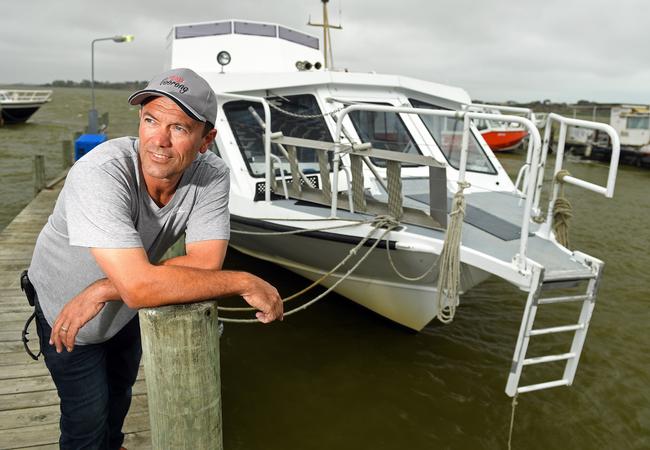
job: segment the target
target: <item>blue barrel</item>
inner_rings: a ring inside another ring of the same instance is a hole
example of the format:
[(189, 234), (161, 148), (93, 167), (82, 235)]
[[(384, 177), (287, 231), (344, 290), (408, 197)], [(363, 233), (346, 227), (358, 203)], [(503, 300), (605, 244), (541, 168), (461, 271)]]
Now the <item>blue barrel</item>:
[(75, 142), (75, 161), (79, 159), (98, 145), (106, 141), (108, 137), (104, 134), (82, 134)]

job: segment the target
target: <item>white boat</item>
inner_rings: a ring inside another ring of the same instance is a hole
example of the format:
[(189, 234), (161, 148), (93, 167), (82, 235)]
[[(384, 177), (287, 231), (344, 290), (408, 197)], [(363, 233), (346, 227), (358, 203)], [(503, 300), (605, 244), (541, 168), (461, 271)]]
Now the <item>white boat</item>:
[(8, 90), (0, 90), (0, 122), (7, 124), (21, 123), (26, 121), (44, 104), (51, 101), (52, 90), (32, 90), (10, 89)]
[[(231, 168), (231, 245), (243, 253), (277, 264), (328, 287), (375, 312), (417, 331), (436, 318), (449, 322), (459, 300), (454, 287), (462, 294), (494, 274), (528, 293), (520, 333), (506, 390), (508, 395), (572, 383), (596, 297), (603, 262), (586, 254), (570, 250), (557, 242), (551, 212), (542, 213), (541, 190), (550, 189), (551, 206), (558, 196), (558, 184), (542, 185), (549, 136), (543, 142), (534, 123), (525, 117), (472, 111), (470, 97), (463, 89), (401, 76), (319, 69), (323, 60), (317, 37), (276, 24), (230, 20), (174, 26), (169, 36), (167, 67), (190, 67), (206, 78), (220, 97), (215, 150)], [(472, 120), (497, 120), (517, 123), (530, 134), (527, 158), (514, 184), (484, 140)], [(617, 164), (618, 135), (607, 125), (548, 115), (547, 122), (596, 128), (610, 134), (615, 150), (606, 187), (568, 176), (563, 181), (609, 197), (613, 195)], [(575, 325), (534, 329), (536, 306), (569, 301), (582, 302), (581, 316)], [(563, 354), (532, 358), (525, 356), (531, 336), (561, 332), (574, 336), (570, 350)], [(439, 277), (439, 257), (447, 238), (452, 269), (454, 252), (452, 224), (456, 202), (461, 203), (466, 202), (460, 237), (458, 285), (446, 277), (454, 272), (445, 269)], [(566, 360), (566, 371), (558, 380), (520, 387), (519, 380), (524, 365)], [(555, 174), (563, 168), (563, 143), (558, 143)], [(554, 287), (571, 288), (577, 292), (547, 295)], [(444, 295), (438, 296), (438, 281), (445, 278)]]

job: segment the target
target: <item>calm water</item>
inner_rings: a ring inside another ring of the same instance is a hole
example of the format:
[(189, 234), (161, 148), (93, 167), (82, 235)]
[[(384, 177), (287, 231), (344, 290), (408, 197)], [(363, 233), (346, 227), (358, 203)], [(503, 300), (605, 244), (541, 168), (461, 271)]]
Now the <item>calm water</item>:
[[(506, 449), (512, 400), (503, 393), (526, 295), (499, 279), (490, 279), (463, 297), (454, 323), (444, 326), (433, 324), (420, 333), (412, 333), (336, 295), (281, 323), (267, 326), (227, 325), (221, 344), (224, 433), (226, 449)], [(605, 276), (574, 386), (524, 395), (519, 399), (512, 447), (518, 449), (650, 449), (650, 356), (647, 350), (650, 290), (646, 268), (650, 267), (649, 170), (621, 167), (613, 201), (573, 187), (566, 190), (574, 209), (571, 232), (572, 246), (606, 261)], [(55, 176), (60, 170), (60, 141), (83, 127), (90, 101), (87, 91), (71, 89), (55, 90), (53, 103), (46, 105), (26, 125), (0, 128), (1, 229), (32, 197), (31, 158), (34, 153), (45, 153), (48, 176)], [(136, 111), (126, 105), (127, 91), (98, 91), (98, 110), (111, 112), (110, 136), (136, 133)], [(273, 282), (285, 296), (306, 285), (305, 280), (275, 266), (256, 261), (231, 251), (226, 266), (251, 271)], [(606, 170), (602, 165), (574, 162), (567, 164), (573, 175), (597, 182), (605, 180)], [(574, 321), (576, 311), (559, 307), (545, 320), (562, 325)], [(517, 169), (520, 155), (505, 155), (502, 160), (510, 172)]]

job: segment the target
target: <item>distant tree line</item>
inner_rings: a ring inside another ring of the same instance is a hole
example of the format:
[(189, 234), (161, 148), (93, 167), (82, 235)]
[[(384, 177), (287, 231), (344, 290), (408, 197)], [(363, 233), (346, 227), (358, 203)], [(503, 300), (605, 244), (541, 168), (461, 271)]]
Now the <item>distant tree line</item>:
[(573, 110), (590, 110), (594, 108), (605, 111), (604, 110), (611, 107), (611, 104), (602, 103), (586, 100), (580, 100), (575, 103), (559, 102), (555, 102), (549, 99), (542, 100), (539, 100), (527, 102), (518, 102), (510, 100), (503, 102), (495, 101), (497, 102), (490, 101), (484, 102), (480, 100), (475, 100), (474, 103), (478, 103), (499, 104), (508, 106), (521, 107), (532, 109), (535, 112), (553, 112), (566, 115), (573, 114)]
[[(95, 88), (118, 89), (122, 89), (137, 90), (146, 87), (148, 81), (131, 81), (117, 82), (95, 81)], [(90, 88), (91, 84), (90, 80), (85, 79), (80, 82), (69, 80), (55, 80), (51, 83), (46, 84), (46, 86), (57, 87), (63, 87)]]

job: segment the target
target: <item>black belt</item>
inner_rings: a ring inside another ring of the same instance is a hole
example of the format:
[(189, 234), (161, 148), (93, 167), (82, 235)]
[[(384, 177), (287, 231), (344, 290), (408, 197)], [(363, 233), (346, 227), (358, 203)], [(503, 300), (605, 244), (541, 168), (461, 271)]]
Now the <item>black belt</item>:
[[(20, 279), (21, 290), (25, 293), (27, 299), (30, 306), (35, 308), (36, 291), (28, 276), (28, 271), (24, 270), (21, 274)], [(29, 339), (26, 337), (29, 333), (28, 329), (30, 324), (34, 319), (36, 315), (35, 309), (34, 311), (27, 320), (22, 331), (22, 341), (26, 352), (32, 359), (37, 360), (41, 354), (41, 350), (35, 355), (30, 349), (28, 345)]]

